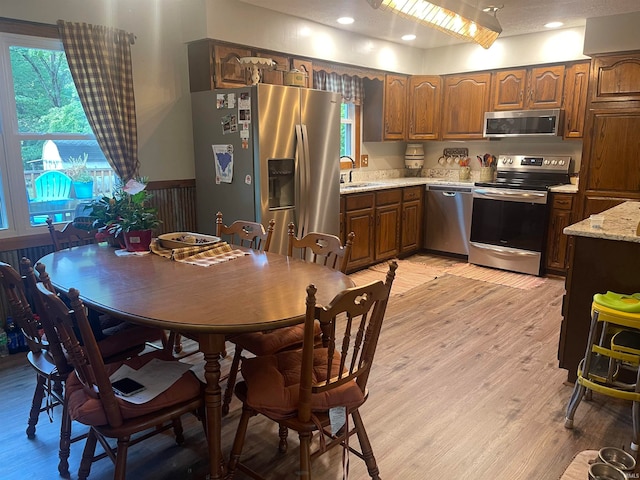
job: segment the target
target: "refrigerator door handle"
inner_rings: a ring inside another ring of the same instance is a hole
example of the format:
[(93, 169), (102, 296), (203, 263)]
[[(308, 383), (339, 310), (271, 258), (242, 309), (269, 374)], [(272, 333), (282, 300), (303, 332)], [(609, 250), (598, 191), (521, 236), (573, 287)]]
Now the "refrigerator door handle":
[(309, 225), (309, 207), (308, 209), (311, 181), (311, 170), (309, 164), (309, 147), (307, 126), (304, 124), (296, 125), (297, 146), (298, 168), (298, 173), (297, 178), (299, 187), (298, 192), (296, 208), (298, 212), (298, 220), (297, 233), (298, 237), (306, 236)]

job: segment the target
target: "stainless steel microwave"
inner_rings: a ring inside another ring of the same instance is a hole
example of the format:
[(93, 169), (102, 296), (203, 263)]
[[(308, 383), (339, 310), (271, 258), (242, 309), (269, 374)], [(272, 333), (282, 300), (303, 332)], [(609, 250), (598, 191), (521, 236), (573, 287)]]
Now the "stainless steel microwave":
[(484, 116), (483, 136), (488, 138), (556, 136), (562, 134), (562, 109), (547, 109), (545, 110), (522, 110), (491, 112), (486, 112)]

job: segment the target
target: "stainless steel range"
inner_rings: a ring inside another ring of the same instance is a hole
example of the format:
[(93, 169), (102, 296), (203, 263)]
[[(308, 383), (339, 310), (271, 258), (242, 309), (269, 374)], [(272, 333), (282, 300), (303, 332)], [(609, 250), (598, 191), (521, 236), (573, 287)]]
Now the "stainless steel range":
[(500, 155), (497, 164), (497, 179), (493, 182), (481, 182), (475, 183), (473, 195), (473, 205), (468, 262), (475, 264), (540, 276), (542, 268), (542, 259), (547, 233), (548, 208), (547, 204), (548, 190), (551, 186), (569, 183), (569, 170), (572, 158), (565, 156), (544, 156)]

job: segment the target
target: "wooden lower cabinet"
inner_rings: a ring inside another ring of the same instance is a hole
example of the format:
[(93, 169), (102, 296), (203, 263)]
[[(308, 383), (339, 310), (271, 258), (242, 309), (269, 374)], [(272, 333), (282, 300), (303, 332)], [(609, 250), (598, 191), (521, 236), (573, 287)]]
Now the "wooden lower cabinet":
[(401, 229), (400, 254), (408, 254), (416, 252), (421, 248), (422, 241), (423, 209), (423, 198), (424, 186), (419, 186), (403, 188), (403, 195), (401, 219)]
[(546, 268), (548, 273), (565, 274), (567, 269), (569, 237), (563, 234), (563, 229), (573, 223), (573, 216), (572, 212), (574, 195), (570, 194), (562, 194), (557, 193), (552, 194), (551, 205), (551, 210), (549, 220), (546, 254)]
[(349, 232), (354, 232), (355, 236), (351, 252), (348, 270), (351, 271), (368, 266), (374, 262), (374, 207), (375, 193), (363, 193), (359, 194), (346, 195), (344, 205), (344, 218), (345, 226), (343, 230), (346, 236)]
[(345, 221), (341, 228), (343, 243), (347, 234), (353, 230), (355, 235), (349, 263), (348, 271), (351, 272), (391, 258), (416, 252), (420, 249), (422, 234), (423, 186), (411, 187), (383, 190), (373, 192), (349, 194), (341, 196), (341, 221)]

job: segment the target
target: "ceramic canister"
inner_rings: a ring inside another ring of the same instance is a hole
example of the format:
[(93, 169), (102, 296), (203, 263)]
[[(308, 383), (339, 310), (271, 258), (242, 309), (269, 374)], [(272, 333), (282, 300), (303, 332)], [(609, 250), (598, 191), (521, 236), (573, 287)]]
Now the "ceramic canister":
[(423, 168), (424, 162), (424, 149), (422, 144), (407, 144), (405, 152), (405, 167), (409, 169), (419, 169)]

